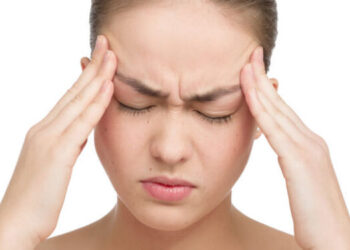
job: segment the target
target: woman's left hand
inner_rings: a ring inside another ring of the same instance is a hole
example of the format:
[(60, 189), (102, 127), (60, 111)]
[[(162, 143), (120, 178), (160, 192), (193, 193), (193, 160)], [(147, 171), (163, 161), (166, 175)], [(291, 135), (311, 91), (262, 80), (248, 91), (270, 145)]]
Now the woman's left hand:
[(294, 237), (299, 246), (304, 249), (321, 250), (350, 250), (350, 217), (333, 168), (328, 147), (324, 139), (313, 132), (305, 125), (297, 115), (281, 98), (270, 82), (265, 72), (262, 47), (258, 46), (253, 52), (249, 62), (244, 67), (241, 72), (241, 86), (251, 113), (254, 117), (259, 127), (278, 156), (278, 161), (285, 179), (294, 226)]

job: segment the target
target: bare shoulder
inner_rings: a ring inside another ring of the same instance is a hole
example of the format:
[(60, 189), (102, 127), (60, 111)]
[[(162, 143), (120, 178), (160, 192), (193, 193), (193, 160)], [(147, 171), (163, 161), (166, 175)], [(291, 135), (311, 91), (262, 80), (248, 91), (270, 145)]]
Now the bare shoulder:
[(88, 250), (92, 250), (99, 249), (97, 246), (98, 242), (96, 240), (100, 233), (96, 231), (96, 223), (93, 223), (84, 227), (53, 237), (47, 239), (39, 244), (34, 250), (63, 250), (61, 249), (70, 250), (77, 250), (81, 249)]
[[(238, 223), (237, 228), (237, 234), (238, 234), (242, 244), (242, 249), (249, 250), (303, 250), (296, 242), (294, 236), (266, 225), (251, 218), (238, 211), (236, 215)], [(105, 232), (99, 221), (67, 233), (50, 238), (39, 244), (35, 250), (78, 250), (82, 249), (87, 250), (94, 250), (103, 248), (103, 236)]]
[(253, 219), (239, 212), (241, 219), (241, 224), (240, 222), (241, 230), (241, 237), (243, 240), (244, 249), (277, 250), (302, 250), (302, 248), (297, 244), (293, 235), (284, 232), (269, 226)]
[(83, 246), (89, 245), (86, 242), (89, 238), (81, 239), (81, 232), (79, 231), (74, 231), (72, 232), (66, 233), (64, 234), (49, 238), (39, 244), (35, 249), (36, 250), (56, 250), (63, 249), (67, 250), (80, 249), (87, 249)]
[(264, 249), (273, 250), (302, 250), (302, 249), (296, 242), (294, 236), (266, 225), (259, 222), (256, 222), (260, 228), (261, 233), (258, 238), (257, 236), (257, 241), (260, 241), (262, 245), (266, 246), (266, 248)]

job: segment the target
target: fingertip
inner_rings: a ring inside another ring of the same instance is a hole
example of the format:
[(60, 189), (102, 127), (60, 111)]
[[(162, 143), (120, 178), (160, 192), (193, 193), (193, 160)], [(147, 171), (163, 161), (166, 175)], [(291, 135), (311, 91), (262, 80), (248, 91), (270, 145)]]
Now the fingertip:
[(242, 71), (241, 78), (241, 87), (243, 91), (245, 98), (245, 100), (250, 110), (254, 107), (254, 101), (256, 98), (257, 92), (256, 94), (255, 83), (254, 84), (255, 79), (253, 74), (253, 70), (252, 65), (253, 64), (249, 63), (245, 65)]
[(111, 58), (113, 58), (113, 60), (117, 65), (117, 57), (113, 50), (109, 50), (110, 52)]
[(254, 79), (253, 76), (254, 76), (253, 73), (253, 67), (252, 63), (247, 63), (249, 64), (245, 65), (243, 75), (244, 79), (250, 81), (248, 80), (252, 80)]
[(96, 39), (96, 46), (99, 46), (96, 48), (105, 48), (107, 43), (107, 47), (108, 45), (106, 37), (102, 34), (99, 34)]
[(241, 72), (241, 87), (244, 93), (245, 95), (247, 91), (247, 90), (251, 84), (252, 78), (252, 67), (251, 63), (247, 63), (243, 68)]
[(261, 48), (261, 46), (257, 46), (254, 50), (251, 58), (251, 62), (257, 61), (259, 60), (259, 56)]
[(262, 76), (266, 74), (265, 69), (265, 67), (263, 57), (264, 57), (263, 53), (263, 48), (262, 46), (258, 46), (255, 50), (252, 57), (252, 62), (254, 70), (255, 71), (258, 73), (258, 76)]
[(104, 48), (106, 45), (108, 51), (109, 48), (109, 45), (108, 40), (106, 36), (102, 34), (100, 34), (101, 39), (101, 43)]

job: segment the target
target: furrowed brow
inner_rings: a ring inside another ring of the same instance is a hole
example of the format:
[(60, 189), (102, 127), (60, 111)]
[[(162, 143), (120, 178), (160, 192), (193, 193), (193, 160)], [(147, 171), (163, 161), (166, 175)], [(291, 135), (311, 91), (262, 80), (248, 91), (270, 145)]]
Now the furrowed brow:
[[(187, 102), (207, 102), (214, 101), (224, 96), (240, 91), (241, 89), (240, 85), (235, 85), (227, 87), (219, 87), (209, 91), (203, 94), (197, 94), (183, 98)], [(166, 93), (148, 86), (140, 80), (125, 76), (124, 74), (118, 72), (114, 75), (122, 82), (130, 86), (140, 93), (147, 96), (155, 97), (165, 99), (169, 96), (169, 93)]]

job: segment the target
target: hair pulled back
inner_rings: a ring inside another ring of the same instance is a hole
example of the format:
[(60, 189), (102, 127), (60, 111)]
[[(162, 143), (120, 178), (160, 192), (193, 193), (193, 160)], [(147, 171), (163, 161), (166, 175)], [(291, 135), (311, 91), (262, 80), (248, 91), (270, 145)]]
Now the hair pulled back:
[[(278, 31), (277, 30), (277, 25), (278, 17), (276, 0), (203, 0), (215, 4), (222, 12), (222, 14), (228, 18), (232, 17), (232, 21), (239, 23), (249, 30), (258, 43), (264, 48), (264, 60), (266, 72), (268, 72), (273, 49), (274, 49)], [(89, 20), (90, 24), (90, 46), (92, 51), (95, 46), (96, 40), (103, 25), (111, 16), (134, 7), (158, 2), (160, 3), (170, 1), (168, 0), (98, 0), (92, 0)]]

